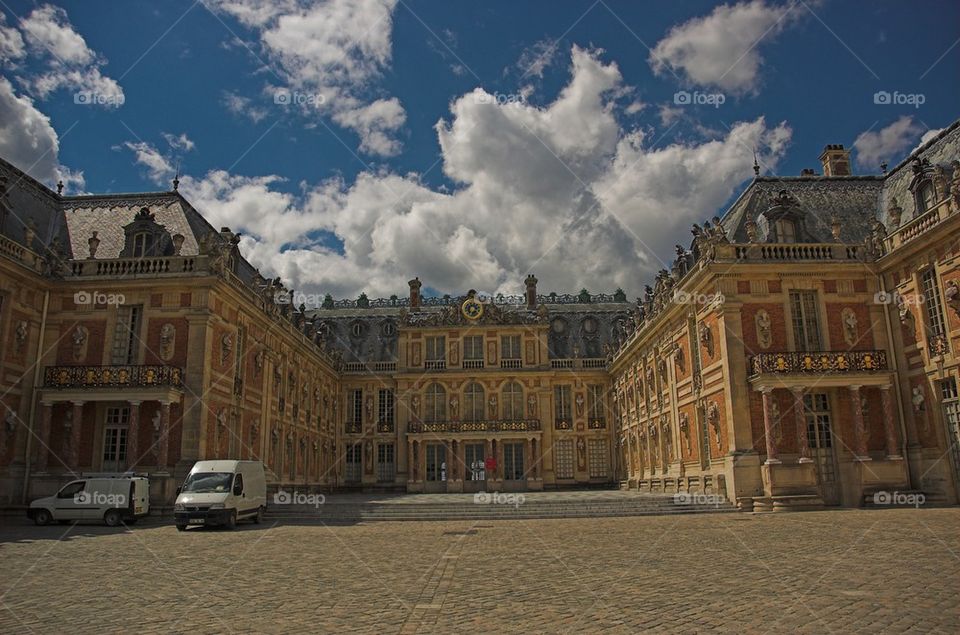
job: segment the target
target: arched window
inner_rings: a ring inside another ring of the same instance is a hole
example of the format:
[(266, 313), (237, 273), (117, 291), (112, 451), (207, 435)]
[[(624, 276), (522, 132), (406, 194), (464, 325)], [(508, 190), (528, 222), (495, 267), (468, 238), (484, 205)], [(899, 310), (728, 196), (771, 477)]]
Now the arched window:
[(932, 209), (936, 203), (936, 198), (934, 185), (932, 180), (928, 179), (920, 184), (917, 190), (916, 197), (916, 215), (920, 215)]
[(143, 257), (148, 255), (152, 247), (152, 242), (150, 234), (146, 232), (137, 232), (133, 237), (133, 257)]
[(424, 422), (438, 422), (446, 420), (446, 391), (440, 384), (434, 383), (427, 388), (425, 396), (424, 413)]
[(518, 382), (512, 381), (506, 384), (502, 391), (502, 415), (505, 420), (518, 420), (524, 418), (524, 402), (522, 386)]
[(471, 422), (483, 421), (484, 417), (485, 394), (483, 387), (478, 383), (474, 382), (467, 385), (464, 394), (464, 421)]
[(776, 235), (776, 241), (779, 243), (796, 243), (796, 227), (794, 221), (785, 218), (781, 218), (776, 221), (774, 226)]

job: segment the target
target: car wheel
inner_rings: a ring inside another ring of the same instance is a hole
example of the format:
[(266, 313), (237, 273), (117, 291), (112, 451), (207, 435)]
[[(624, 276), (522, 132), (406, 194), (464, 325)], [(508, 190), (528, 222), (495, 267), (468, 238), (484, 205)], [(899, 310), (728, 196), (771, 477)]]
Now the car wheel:
[(104, 521), (106, 525), (111, 527), (115, 527), (120, 525), (122, 521), (122, 516), (119, 510), (111, 509), (106, 512), (104, 516)]
[(48, 510), (44, 509), (40, 509), (35, 512), (34, 519), (36, 525), (40, 526), (44, 526), (49, 524), (53, 520), (52, 515)]
[(259, 524), (263, 521), (264, 511), (264, 507), (258, 507), (257, 513), (253, 517), (253, 521), (255, 524)]
[(186, 531), (187, 527), (187, 525), (183, 524), (176, 524), (176, 527), (178, 531)]
[(237, 520), (237, 514), (236, 510), (232, 510), (227, 517), (225, 524), (225, 528), (232, 530), (236, 528)]

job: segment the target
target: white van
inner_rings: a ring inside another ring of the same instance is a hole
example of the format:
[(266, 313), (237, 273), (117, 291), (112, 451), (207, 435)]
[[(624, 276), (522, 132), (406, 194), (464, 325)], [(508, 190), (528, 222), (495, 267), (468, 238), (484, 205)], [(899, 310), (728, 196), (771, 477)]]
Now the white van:
[(224, 460), (197, 461), (179, 490), (174, 509), (175, 521), (178, 530), (183, 531), (189, 526), (223, 525), (232, 529), (240, 519), (251, 519), (256, 523), (261, 523), (266, 507), (266, 486), (263, 464), (258, 461)]
[(27, 514), (38, 525), (46, 525), (55, 520), (63, 524), (72, 521), (88, 520), (105, 522), (109, 526), (117, 526), (122, 523), (131, 524), (149, 513), (149, 481), (146, 477), (127, 474), (89, 476), (72, 481), (63, 486), (56, 495), (32, 501)]

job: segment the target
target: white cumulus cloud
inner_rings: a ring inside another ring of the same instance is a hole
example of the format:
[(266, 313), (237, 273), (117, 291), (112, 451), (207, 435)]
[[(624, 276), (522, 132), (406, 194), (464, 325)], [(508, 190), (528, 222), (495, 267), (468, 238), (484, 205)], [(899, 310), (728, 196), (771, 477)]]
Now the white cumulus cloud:
[(725, 4), (717, 7), (707, 16), (694, 18), (672, 28), (668, 34), (655, 45), (649, 56), (649, 63), (656, 74), (672, 73), (696, 85), (717, 88), (734, 94), (755, 93), (759, 84), (759, 74), (763, 61), (759, 48), (773, 39), (797, 17), (798, 11), (794, 5), (784, 6), (768, 4), (763, 0), (754, 0), (733, 5)]
[(912, 116), (904, 115), (886, 127), (876, 131), (866, 131), (860, 134), (854, 141), (854, 148), (857, 154), (857, 162), (861, 167), (875, 169), (884, 161), (891, 165), (897, 164), (909, 148), (914, 146), (924, 129), (922, 125), (914, 121)]

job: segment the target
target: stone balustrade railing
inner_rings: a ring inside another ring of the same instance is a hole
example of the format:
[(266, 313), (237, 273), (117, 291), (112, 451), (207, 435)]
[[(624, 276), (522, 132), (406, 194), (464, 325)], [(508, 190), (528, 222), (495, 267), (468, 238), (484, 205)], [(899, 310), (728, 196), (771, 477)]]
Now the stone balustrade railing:
[(862, 258), (863, 250), (862, 246), (842, 243), (763, 243), (737, 244), (736, 243), (716, 245), (716, 260), (734, 260), (740, 262), (761, 262), (768, 261), (772, 262), (793, 261), (856, 261)]
[(207, 270), (207, 256), (165, 256), (159, 257), (101, 259), (74, 260), (70, 264), (70, 274), (75, 277), (106, 277), (147, 276), (182, 275), (186, 273), (203, 272)]
[(894, 229), (883, 241), (884, 252), (888, 253), (906, 243), (922, 235), (951, 215), (954, 211), (950, 205), (949, 200), (945, 199), (931, 209)]
[(22, 245), (4, 236), (0, 235), (0, 254), (22, 264), (27, 267), (37, 271), (41, 271), (41, 258), (36, 253)]
[(537, 432), (541, 430), (540, 420), (534, 419), (525, 419), (518, 420), (511, 419), (507, 420), (493, 420), (469, 422), (465, 421), (448, 421), (430, 422), (414, 421), (409, 423), (408, 432), (415, 434), (425, 433), (430, 434), (453, 433), (500, 432)]

